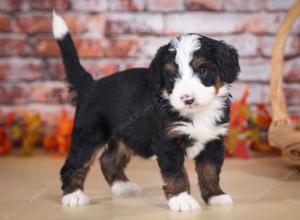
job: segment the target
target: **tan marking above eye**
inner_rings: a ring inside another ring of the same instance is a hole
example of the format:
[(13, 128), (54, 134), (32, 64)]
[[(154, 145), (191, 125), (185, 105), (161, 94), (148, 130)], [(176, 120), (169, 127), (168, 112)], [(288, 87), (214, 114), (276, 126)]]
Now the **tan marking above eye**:
[(195, 70), (199, 68), (205, 61), (203, 58), (194, 58), (191, 64), (192, 68)]
[(215, 86), (216, 92), (216, 96), (217, 94), (218, 96), (219, 90), (223, 85), (223, 83), (220, 77), (218, 76), (216, 80)]
[(173, 64), (167, 63), (166, 65), (165, 63), (164, 69), (171, 74), (176, 74), (176, 68)]

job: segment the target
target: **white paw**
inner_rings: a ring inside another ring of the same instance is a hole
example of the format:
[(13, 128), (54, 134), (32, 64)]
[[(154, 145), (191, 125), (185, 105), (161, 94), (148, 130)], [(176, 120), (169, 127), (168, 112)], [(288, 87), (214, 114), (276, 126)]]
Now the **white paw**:
[(196, 200), (186, 192), (185, 192), (180, 193), (180, 194), (169, 199), (168, 203), (169, 207), (172, 211), (180, 212), (191, 211), (199, 210), (200, 208), (200, 206)]
[(114, 182), (111, 189), (113, 194), (118, 195), (137, 195), (137, 194), (141, 193), (141, 191), (140, 187), (136, 184), (132, 182), (128, 181), (117, 181), (115, 182)]
[(62, 197), (62, 204), (66, 206), (81, 206), (85, 205), (89, 203), (89, 199), (87, 195), (81, 190), (76, 190), (75, 192), (68, 194), (67, 194)]
[(230, 195), (226, 194), (220, 194), (222, 195), (213, 196), (208, 200), (208, 204), (211, 205), (225, 205), (232, 204), (233, 202), (233, 201)]

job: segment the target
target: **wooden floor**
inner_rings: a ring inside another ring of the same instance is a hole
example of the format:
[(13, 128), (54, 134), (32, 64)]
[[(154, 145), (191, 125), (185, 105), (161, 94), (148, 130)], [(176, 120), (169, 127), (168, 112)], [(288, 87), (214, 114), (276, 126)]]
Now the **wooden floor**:
[(300, 219), (300, 177), (299, 172), (284, 165), (279, 158), (268, 158), (245, 160), (227, 159), (222, 173), (221, 184), (226, 192), (232, 195), (234, 202), (233, 206), (213, 207), (205, 205), (201, 199), (197, 186), (193, 163), (188, 162), (186, 166), (190, 175), (192, 194), (202, 204), (202, 211), (190, 213), (174, 213), (169, 211), (161, 189), (161, 180), (155, 160), (144, 161), (136, 158), (130, 164), (127, 172), (131, 180), (139, 184), (144, 192), (140, 196), (128, 198), (112, 196), (109, 188), (100, 172), (98, 163), (94, 165), (88, 177), (85, 188), (91, 200), (91, 204), (85, 207), (75, 208), (63, 207), (60, 203), (60, 186), (58, 173), (63, 162), (62, 158), (53, 158), (38, 156), (33, 158), (18, 158), (10, 157), (0, 158), (0, 220), (15, 219), (13, 220), (58, 219), (118, 220), (125, 219), (135, 220), (148, 219), (152, 220), (177, 219), (220, 219), (224, 220), (229, 219), (246, 220), (261, 219), (265, 220)]

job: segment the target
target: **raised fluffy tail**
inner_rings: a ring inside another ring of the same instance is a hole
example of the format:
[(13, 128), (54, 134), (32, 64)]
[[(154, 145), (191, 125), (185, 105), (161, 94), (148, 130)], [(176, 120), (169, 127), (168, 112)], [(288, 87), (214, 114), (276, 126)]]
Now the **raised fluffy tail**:
[(94, 81), (91, 75), (84, 69), (80, 63), (75, 47), (67, 26), (63, 19), (53, 10), (52, 25), (54, 38), (57, 40), (61, 53), (68, 81), (69, 81), (73, 89), (78, 93), (79, 93), (93, 83)]

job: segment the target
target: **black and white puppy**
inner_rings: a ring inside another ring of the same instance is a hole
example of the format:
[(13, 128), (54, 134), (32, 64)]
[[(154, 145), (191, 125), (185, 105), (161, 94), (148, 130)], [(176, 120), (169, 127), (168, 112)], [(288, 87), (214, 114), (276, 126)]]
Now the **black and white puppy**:
[(219, 177), (224, 158), (224, 146), (223, 139), (227, 132), (230, 104), (230, 84), (236, 80), (240, 70), (237, 51), (231, 46), (221, 41), (214, 40), (197, 34), (186, 34), (171, 40), (168, 44), (160, 47), (149, 68), (129, 69), (95, 81), (89, 73), (81, 66), (72, 40), (66, 24), (59, 15), (53, 12), (53, 33), (59, 45), (68, 80), (77, 94), (76, 100), (77, 105), (71, 145), (69, 154), (61, 171), (61, 175), (63, 195), (62, 201), (64, 205), (73, 206), (86, 205), (89, 201), (88, 197), (83, 191), (83, 184), (90, 166), (101, 150), (103, 151), (99, 159), (102, 171), (113, 193), (119, 195), (139, 193), (140, 189), (137, 184), (130, 182), (124, 171), (130, 159), (130, 155), (139, 155), (145, 158), (156, 156), (164, 183), (163, 189), (170, 209), (174, 211), (190, 211), (200, 209), (198, 202), (190, 195), (190, 185), (184, 163), (186, 157), (194, 160), (202, 197), (208, 204), (216, 205), (233, 203), (231, 197), (220, 188)]

